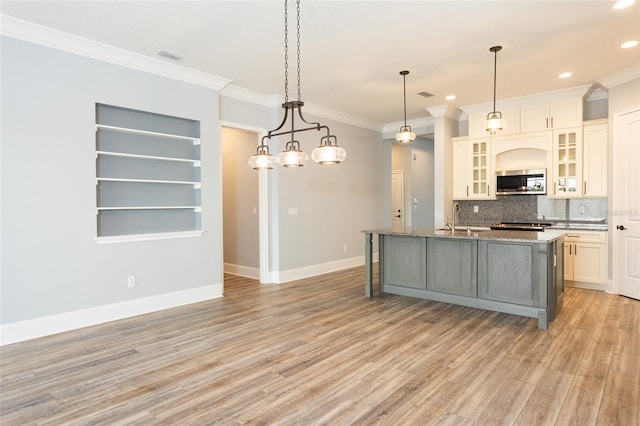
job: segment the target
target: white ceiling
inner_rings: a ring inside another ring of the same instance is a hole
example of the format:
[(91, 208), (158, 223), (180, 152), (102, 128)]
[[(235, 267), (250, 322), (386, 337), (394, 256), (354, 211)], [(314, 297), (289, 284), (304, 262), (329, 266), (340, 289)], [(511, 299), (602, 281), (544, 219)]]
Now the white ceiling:
[[(381, 124), (403, 121), (401, 70), (407, 69), (407, 116), (409, 120), (427, 116), (425, 107), (449, 104), (455, 107), (492, 101), (494, 56), (488, 49), (496, 43), (504, 47), (498, 54), (497, 93), (498, 100), (595, 83), (599, 79), (640, 62), (640, 47), (621, 49), (621, 42), (640, 39), (640, 7), (638, 3), (624, 10), (613, 10), (613, 1), (453, 1), (335, 1), (301, 0), (302, 100), (364, 118)], [(232, 80), (232, 84), (267, 95), (284, 93), (284, 1), (20, 1), (2, 0), (0, 10), (3, 14), (152, 57), (163, 49), (183, 56), (180, 65)], [(290, 82), (289, 97), (295, 100), (295, 12), (290, 0)], [(573, 71), (573, 77), (562, 80), (556, 76), (562, 71)], [(415, 94), (422, 91), (433, 93), (433, 97), (425, 98)], [(453, 102), (444, 100), (449, 93), (458, 96)]]

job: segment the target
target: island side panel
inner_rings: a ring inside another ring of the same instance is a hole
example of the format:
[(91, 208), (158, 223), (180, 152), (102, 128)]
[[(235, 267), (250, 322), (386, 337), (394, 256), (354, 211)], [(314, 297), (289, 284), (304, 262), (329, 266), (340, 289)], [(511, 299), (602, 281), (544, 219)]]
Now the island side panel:
[(504, 242), (481, 241), (479, 245), (479, 296), (484, 299), (518, 304), (528, 306), (540, 306), (538, 294), (538, 280), (539, 274), (537, 254), (533, 244), (512, 243)]
[(381, 265), (380, 274), (381, 292), (413, 296), (415, 292), (411, 290), (427, 290), (427, 246), (425, 237), (388, 235), (381, 235), (380, 252), (385, 254), (378, 259)]
[(427, 263), (427, 290), (470, 297), (477, 297), (478, 293), (477, 284), (477, 240), (465, 239), (428, 238), (427, 245), (428, 258)]

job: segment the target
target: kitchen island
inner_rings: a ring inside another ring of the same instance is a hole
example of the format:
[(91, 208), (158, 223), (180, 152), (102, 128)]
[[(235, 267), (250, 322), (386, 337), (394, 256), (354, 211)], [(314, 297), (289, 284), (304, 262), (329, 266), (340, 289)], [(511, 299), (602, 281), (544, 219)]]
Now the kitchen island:
[(379, 292), (413, 297), (519, 315), (538, 319), (538, 329), (547, 329), (549, 321), (553, 320), (561, 308), (564, 294), (563, 261), (563, 248), (564, 232), (538, 232), (490, 230), (473, 231), (469, 230), (442, 230), (427, 228), (395, 227), (362, 231), (365, 235), (365, 297), (373, 297), (373, 235), (378, 235)]

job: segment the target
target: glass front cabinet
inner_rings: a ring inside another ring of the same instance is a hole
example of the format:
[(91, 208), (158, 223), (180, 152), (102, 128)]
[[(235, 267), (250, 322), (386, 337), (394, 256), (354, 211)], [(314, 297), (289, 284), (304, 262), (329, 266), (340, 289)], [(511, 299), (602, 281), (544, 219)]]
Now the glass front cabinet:
[(553, 132), (553, 185), (552, 190), (547, 196), (552, 197), (563, 198), (582, 197), (582, 192), (581, 184), (582, 180), (582, 128), (570, 128)]

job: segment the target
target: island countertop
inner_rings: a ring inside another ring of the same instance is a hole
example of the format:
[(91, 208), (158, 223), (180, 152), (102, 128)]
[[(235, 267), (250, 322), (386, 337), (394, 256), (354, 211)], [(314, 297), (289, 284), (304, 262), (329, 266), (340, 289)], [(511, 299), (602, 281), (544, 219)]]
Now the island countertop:
[(486, 240), (498, 240), (520, 242), (535, 242), (548, 243), (565, 237), (565, 232), (558, 230), (540, 232), (524, 231), (498, 230), (475, 230), (471, 227), (469, 231), (456, 229), (455, 233), (447, 229), (424, 228), (416, 227), (391, 227), (387, 228), (382, 228), (363, 230), (362, 232), (366, 234), (393, 235), (403, 236), (426, 237)]

